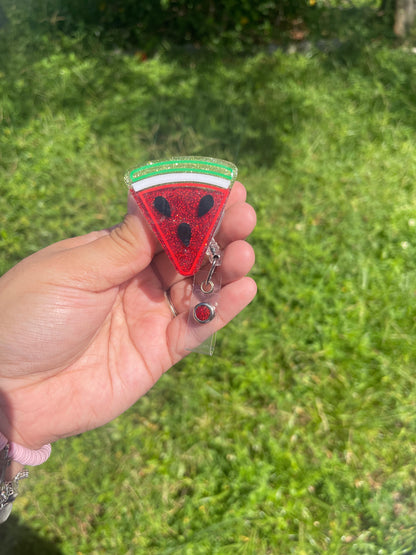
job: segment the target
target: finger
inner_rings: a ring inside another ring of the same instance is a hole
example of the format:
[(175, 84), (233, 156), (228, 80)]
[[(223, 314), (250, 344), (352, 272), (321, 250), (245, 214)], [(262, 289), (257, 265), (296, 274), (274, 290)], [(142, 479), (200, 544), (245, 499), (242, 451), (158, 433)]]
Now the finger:
[(229, 284), (221, 290), (220, 296), (214, 319), (210, 322), (202, 325), (195, 323), (195, 325), (188, 326), (188, 313), (181, 314), (172, 320), (168, 327), (167, 332), (168, 343), (173, 364), (185, 356), (191, 350), (195, 348), (228, 323), (254, 299), (257, 289), (255, 281), (248, 277), (244, 277)]
[(81, 244), (65, 252), (65, 256), (60, 257), (60, 267), (64, 279), (72, 283), (79, 281), (86, 290), (97, 291), (104, 290), (121, 284), (132, 278), (149, 265), (155, 252), (160, 248), (157, 240), (141, 214), (137, 211), (131, 210), (129, 205), (129, 212), (121, 224), (111, 229), (97, 234), (97, 238), (91, 240), (87, 237)]
[(225, 249), (223, 254), (222, 263), (219, 269), (221, 272), (222, 278), (222, 282), (224, 285), (241, 278), (251, 270), (255, 261), (255, 255), (253, 247), (245, 241), (240, 240), (232, 243)]
[[(221, 273), (221, 285), (223, 287), (232, 282), (240, 279), (250, 271), (255, 261), (255, 256), (253, 248), (249, 244), (244, 241), (238, 241), (230, 244), (224, 252), (222, 265), (215, 271)], [(192, 288), (192, 278), (190, 279), (183, 279), (172, 285), (169, 289), (169, 293), (170, 299), (177, 313), (188, 311)], [(208, 275), (209, 268), (207, 265), (206, 271)]]
[(216, 238), (217, 242), (224, 247), (233, 241), (246, 238), (251, 234), (255, 227), (256, 223), (256, 213), (253, 207), (249, 204), (245, 202), (238, 202), (231, 205), (225, 214)]
[[(255, 226), (256, 220), (256, 215), (254, 209), (246, 203), (247, 192), (244, 186), (239, 182), (235, 182), (231, 190), (230, 195), (226, 203), (224, 216), (221, 225), (218, 236), (219, 240), (222, 241), (222, 246), (224, 246), (233, 240), (246, 238), (251, 233)], [(234, 229), (235, 234), (230, 231)], [(238, 225), (235, 225), (236, 221)], [(243, 223), (243, 227), (240, 225)]]
[[(49, 254), (82, 246), (109, 234), (114, 229), (118, 228), (122, 224), (118, 223), (108, 228), (100, 230), (95, 230), (86, 234), (61, 240), (42, 249), (41, 253)], [(135, 215), (140, 218), (141, 217), (139, 209), (131, 193), (128, 194), (127, 213), (130, 214)]]
[(229, 197), (227, 201), (226, 206), (228, 207), (235, 203), (240, 202), (244, 202), (246, 201), (247, 193), (246, 189), (242, 183), (238, 181), (236, 181), (233, 185), (231, 189)]

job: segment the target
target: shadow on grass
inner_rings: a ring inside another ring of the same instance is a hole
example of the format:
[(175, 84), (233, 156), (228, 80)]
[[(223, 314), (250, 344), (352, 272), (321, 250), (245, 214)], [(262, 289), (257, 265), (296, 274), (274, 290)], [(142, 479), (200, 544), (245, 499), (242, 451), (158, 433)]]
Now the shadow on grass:
[[(221, 158), (228, 158), (236, 163), (248, 159), (265, 167), (271, 167), (284, 151), (287, 134), (295, 127), (298, 132), (304, 121), (314, 117), (313, 108), (306, 109), (296, 95), (278, 86), (272, 76), (276, 62), (268, 56), (252, 64), (243, 60), (235, 62), (216, 60), (207, 61), (203, 55), (194, 57), (169, 59), (164, 63), (159, 80), (149, 69), (140, 75), (131, 73), (132, 64), (125, 60), (125, 70), (118, 69), (120, 73), (119, 87), (125, 90), (122, 103), (112, 110), (110, 97), (102, 97), (103, 108), (94, 119), (91, 126), (98, 137), (108, 137), (109, 130), (121, 137), (125, 133), (138, 137), (152, 157), (157, 158), (167, 154), (174, 155), (186, 152), (197, 155), (209, 154)], [(101, 88), (109, 90), (112, 86), (113, 77), (108, 74)]]
[(62, 555), (61, 550), (52, 542), (41, 537), (28, 526), (22, 523), (17, 517), (12, 514), (6, 522), (0, 525), (1, 551), (1, 555)]
[[(273, 167), (278, 159), (286, 153), (288, 138), (301, 133), (305, 123), (318, 118), (315, 109), (303, 94), (303, 82), (314, 77), (305, 69), (287, 69), (291, 65), (267, 54), (267, 45), (253, 47), (253, 51), (235, 57), (224, 49), (215, 53), (206, 48), (173, 48), (166, 50), (160, 58), (147, 59), (143, 52), (109, 47), (84, 36), (66, 41), (52, 28), (49, 32), (56, 38), (56, 48), (47, 40), (41, 41), (41, 49), (33, 49), (33, 36), (23, 32), (10, 41), (3, 35), (4, 49), (9, 44), (17, 45), (20, 67), (3, 59), (4, 71), (7, 82), (2, 118), (5, 125), (24, 126), (28, 119), (37, 119), (42, 113), (66, 118), (68, 125), (82, 117), (86, 128), (102, 143), (109, 145), (113, 156), (124, 160), (132, 143), (141, 145), (149, 157), (155, 158), (179, 154), (210, 155), (229, 159), (238, 164), (247, 162), (267, 168)], [(314, 55), (315, 50), (327, 52), (319, 59), (324, 71), (331, 72), (338, 67), (353, 67), (373, 80), (372, 70), (362, 56), (367, 45), (384, 37), (389, 26), (377, 13), (376, 9), (365, 6), (345, 10), (330, 8), (305, 11), (305, 52)], [(398, 83), (400, 95), (397, 118), (402, 118), (402, 102), (412, 103), (413, 87)], [(377, 67), (377, 79), (382, 82), (394, 82), (394, 68), (387, 62)], [(399, 69), (404, 74), (413, 74), (410, 65)], [(287, 45), (280, 46), (278, 41), (275, 48), (284, 50)], [(17, 31), (14, 27), (9, 38)]]
[(160, 58), (142, 59), (139, 53), (118, 48), (111, 49), (84, 37), (67, 39), (56, 33), (56, 29), (49, 30), (56, 40), (55, 48), (46, 33), (39, 48), (33, 49), (33, 31), (29, 27), (22, 33), (17, 26), (9, 26), (0, 35), (0, 49), (5, 51), (12, 45), (18, 44), (18, 52), (13, 54), (13, 64), (7, 54), (0, 63), (7, 84), (2, 115), (3, 123), (13, 129), (23, 129), (28, 121), (61, 117), (70, 124), (81, 120), (98, 141), (108, 143), (115, 157), (126, 157), (128, 145), (138, 142), (151, 157), (181, 154), (207, 155), (228, 158), (237, 163), (247, 160), (270, 168), (285, 151), (288, 134), (301, 129), (303, 121), (314, 117), (313, 108), (302, 105), (301, 94), (293, 93), (271, 77), (275, 71), (275, 60), (265, 55), (259, 62), (245, 56), (233, 57), (226, 51), (214, 54), (203, 48), (190, 54), (184, 49), (165, 50)]

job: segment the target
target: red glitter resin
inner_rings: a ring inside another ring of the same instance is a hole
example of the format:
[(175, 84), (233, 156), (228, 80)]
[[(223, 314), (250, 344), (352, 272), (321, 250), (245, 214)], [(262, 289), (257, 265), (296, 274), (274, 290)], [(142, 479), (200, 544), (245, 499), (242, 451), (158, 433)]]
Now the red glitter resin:
[(137, 203), (178, 272), (185, 276), (190, 276), (195, 274), (201, 265), (208, 246), (215, 232), (230, 190), (209, 185), (189, 182), (185, 183), (161, 185), (136, 192), (131, 188), (131, 192)]
[(199, 303), (194, 309), (194, 314), (196, 318), (200, 323), (204, 323), (208, 322), (213, 319), (214, 315), (214, 313), (213, 308), (209, 306), (205, 303)]

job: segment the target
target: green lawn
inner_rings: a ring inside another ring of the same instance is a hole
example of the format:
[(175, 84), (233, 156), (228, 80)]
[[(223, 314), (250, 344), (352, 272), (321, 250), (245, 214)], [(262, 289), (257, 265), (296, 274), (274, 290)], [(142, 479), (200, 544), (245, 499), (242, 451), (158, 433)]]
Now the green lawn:
[(153, 390), (124, 415), (102, 429), (55, 444), (50, 461), (31, 472), (9, 522), (2, 529), (2, 553), (19, 554), (276, 554), (347, 553), (396, 555), (416, 553), (416, 319), (416, 54), (385, 39), (343, 44), (329, 52), (312, 48), (303, 53), (255, 52), (235, 57), (167, 51), (143, 60), (143, 54), (103, 48), (94, 38), (32, 35), (9, 0), (10, 24), (0, 35), (0, 147), (0, 274), (27, 254), (59, 239), (117, 223), (123, 216), (126, 197), (124, 170), (143, 160), (181, 154), (215, 155), (236, 162), (258, 216), (258, 226), (251, 239), (258, 259), (252, 274), (260, 287), (256, 300), (220, 334), (214, 358), (193, 354), (166, 374)]

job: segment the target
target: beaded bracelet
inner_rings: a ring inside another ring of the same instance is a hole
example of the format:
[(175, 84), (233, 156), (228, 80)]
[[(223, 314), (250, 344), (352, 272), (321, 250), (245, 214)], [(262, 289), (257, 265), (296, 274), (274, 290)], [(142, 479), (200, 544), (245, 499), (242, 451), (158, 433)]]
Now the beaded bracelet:
[(45, 462), (49, 457), (51, 453), (51, 445), (47, 444), (37, 450), (31, 450), (13, 442), (9, 442), (5, 436), (0, 431), (0, 451), (7, 445), (9, 445), (8, 455), (10, 459), (23, 465), (36, 466)]

